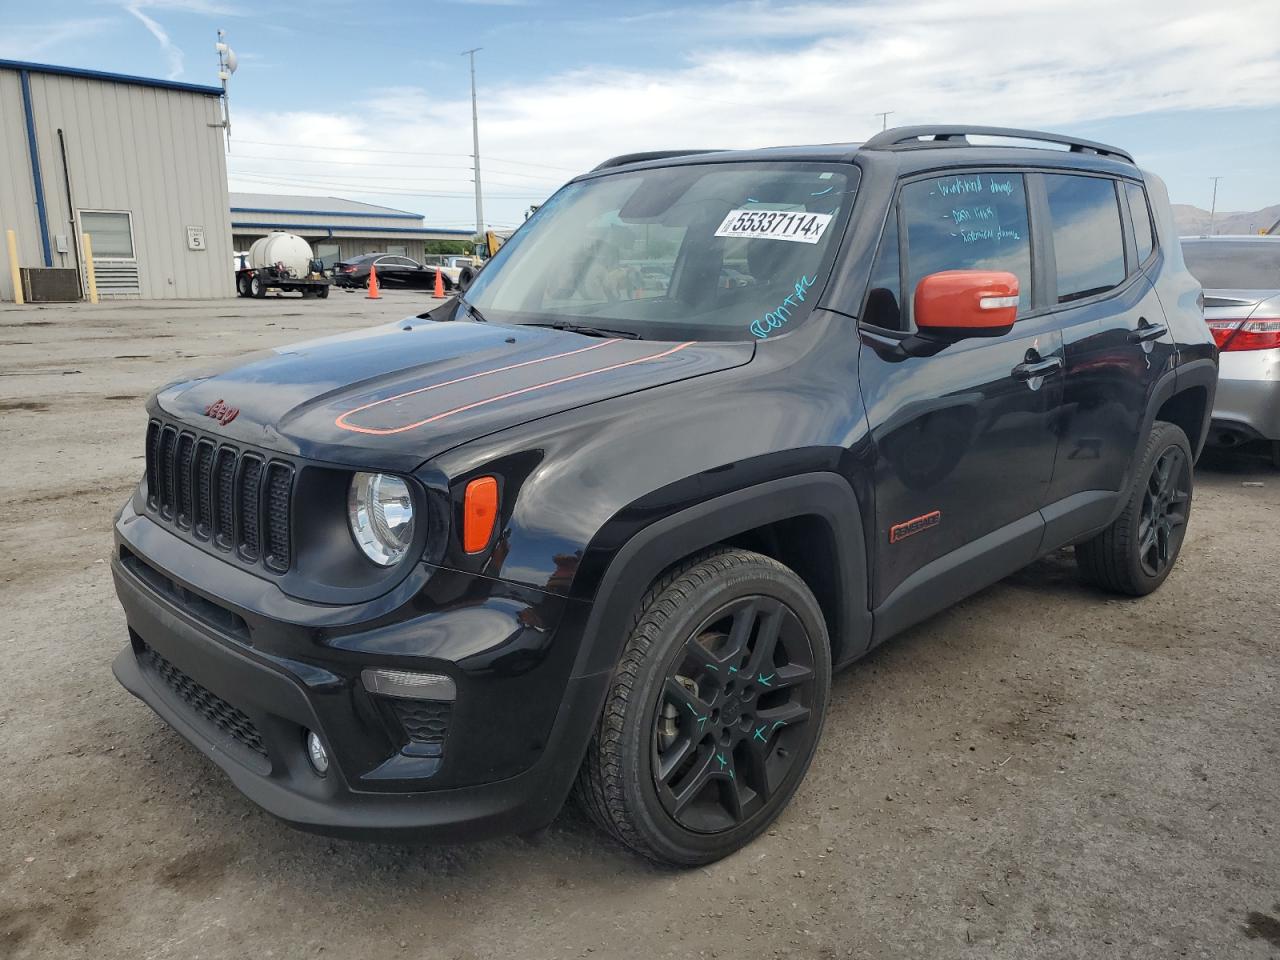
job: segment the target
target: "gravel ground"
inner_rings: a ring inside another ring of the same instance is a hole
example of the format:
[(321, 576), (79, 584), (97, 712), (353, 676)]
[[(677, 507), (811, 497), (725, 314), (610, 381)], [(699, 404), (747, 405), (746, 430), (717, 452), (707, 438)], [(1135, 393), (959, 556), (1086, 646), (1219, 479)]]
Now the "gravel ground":
[(919, 626), (836, 678), (825, 737), (807, 781), (772, 832), (722, 864), (684, 873), (654, 868), (604, 839), (571, 810), (542, 836), (439, 849), (357, 845), (297, 833), (257, 811), (209, 763), (114, 682), (108, 664), (127, 639), (107, 567), (112, 516), (141, 472), (145, 393), (177, 371), (216, 358), (408, 315), (426, 301), (403, 293), (376, 302), (337, 293), (327, 301), (273, 300), (0, 309), (0, 647), (6, 685), (0, 714), (0, 957), (147, 958), (333, 957), (548, 958), (581, 957), (1280, 958), (1280, 475), (1260, 461), (1238, 458), (1201, 463), (1191, 529), (1178, 568), (1158, 593), (1140, 601), (1113, 600), (1078, 584), (1069, 555), (1053, 556)]

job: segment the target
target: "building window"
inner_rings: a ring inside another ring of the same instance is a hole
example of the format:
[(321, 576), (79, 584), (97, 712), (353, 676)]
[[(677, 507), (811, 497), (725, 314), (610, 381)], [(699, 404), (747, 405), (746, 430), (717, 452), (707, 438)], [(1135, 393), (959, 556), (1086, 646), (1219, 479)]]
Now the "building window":
[(131, 224), (131, 215), (127, 212), (80, 211), (80, 225), (82, 233), (90, 235), (94, 259), (135, 259), (134, 247)]
[(340, 248), (339, 244), (331, 243), (321, 243), (316, 245), (315, 250), (317, 259), (321, 261), (323, 265), (326, 269), (332, 268), (335, 263), (340, 259)]
[(389, 255), (406, 256), (407, 250), (404, 245), (389, 244), (386, 249), (386, 251)]

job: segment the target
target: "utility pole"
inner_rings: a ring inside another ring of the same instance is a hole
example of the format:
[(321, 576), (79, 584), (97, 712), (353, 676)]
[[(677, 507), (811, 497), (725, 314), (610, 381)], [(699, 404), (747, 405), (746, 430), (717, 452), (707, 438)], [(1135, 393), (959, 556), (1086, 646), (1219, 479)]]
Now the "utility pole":
[(1213, 228), (1216, 211), (1216, 195), (1218, 187), (1218, 182), (1223, 178), (1220, 176), (1215, 176), (1208, 178), (1213, 181), (1213, 189), (1208, 235), (1213, 237)]
[(478, 119), (474, 55), (483, 48), (473, 48), (460, 54), (469, 57), (470, 61), (471, 94), (473, 121), (473, 150), (476, 217), (476, 233), (477, 243), (483, 241), (485, 229), (483, 211), (478, 130)]
[(888, 111), (878, 112), (874, 115), (880, 116), (882, 120), (882, 131), (887, 129), (887, 117), (896, 111)]

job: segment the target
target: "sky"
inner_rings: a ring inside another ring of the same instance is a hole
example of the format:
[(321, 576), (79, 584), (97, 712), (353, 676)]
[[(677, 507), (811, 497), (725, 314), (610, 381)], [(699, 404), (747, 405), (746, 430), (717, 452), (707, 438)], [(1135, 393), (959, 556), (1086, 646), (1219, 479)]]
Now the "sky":
[(215, 30), (223, 28), (241, 63), (231, 82), (232, 137), (228, 165), (231, 190), (347, 197), (423, 214), (431, 226), (470, 227), (475, 221), (467, 48), (481, 47), (476, 59), (485, 219), (490, 226), (511, 227), (566, 180), (612, 155), (638, 150), (863, 140), (881, 128), (880, 111), (894, 124), (967, 123), (1048, 129), (1117, 144), (1168, 183), (1173, 201), (1209, 208), (1213, 176), (1220, 176), (1217, 209), (1238, 212), (1280, 203), (1280, 0), (783, 0), (592, 2), (588, 0), (404, 0), (400, 3), (311, 0), (302, 4), (239, 0), (64, 0), (46, 5), (0, 0), (0, 57), (216, 84)]

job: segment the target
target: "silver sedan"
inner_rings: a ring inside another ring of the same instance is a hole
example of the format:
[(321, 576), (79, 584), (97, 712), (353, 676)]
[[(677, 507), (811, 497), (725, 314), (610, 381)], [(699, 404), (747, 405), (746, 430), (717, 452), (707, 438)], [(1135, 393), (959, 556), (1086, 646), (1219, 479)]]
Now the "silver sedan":
[(1280, 236), (1225, 236), (1182, 239), (1185, 263), (1204, 288), (1205, 318), (1221, 350), (1219, 377), (1209, 442), (1218, 447), (1232, 447), (1259, 441), (1267, 443), (1274, 464), (1280, 469)]

